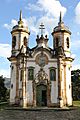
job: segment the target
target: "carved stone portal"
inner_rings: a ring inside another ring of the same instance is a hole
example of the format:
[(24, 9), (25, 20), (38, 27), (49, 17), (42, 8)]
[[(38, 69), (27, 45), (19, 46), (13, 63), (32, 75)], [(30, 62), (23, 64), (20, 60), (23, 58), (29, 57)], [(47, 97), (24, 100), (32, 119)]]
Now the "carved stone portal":
[(34, 107), (39, 106), (50, 106), (51, 100), (51, 85), (49, 80), (48, 82), (47, 75), (43, 69), (44, 68), (40, 68), (40, 72), (39, 70), (35, 77), (35, 80), (33, 82), (33, 105)]

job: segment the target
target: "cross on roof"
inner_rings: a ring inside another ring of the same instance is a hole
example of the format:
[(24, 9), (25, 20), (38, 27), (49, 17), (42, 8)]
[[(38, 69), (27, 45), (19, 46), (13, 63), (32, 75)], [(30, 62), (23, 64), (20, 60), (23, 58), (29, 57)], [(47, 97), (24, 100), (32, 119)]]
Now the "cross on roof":
[(43, 31), (45, 28), (44, 29), (44, 24), (42, 22), (39, 29), (41, 29), (41, 35), (43, 35)]

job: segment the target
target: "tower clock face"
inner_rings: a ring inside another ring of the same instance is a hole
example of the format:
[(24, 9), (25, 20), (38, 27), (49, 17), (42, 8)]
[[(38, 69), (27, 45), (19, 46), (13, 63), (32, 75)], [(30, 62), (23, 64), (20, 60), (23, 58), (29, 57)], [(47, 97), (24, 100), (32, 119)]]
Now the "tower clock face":
[(41, 67), (44, 67), (47, 63), (48, 65), (48, 59), (46, 55), (44, 54), (39, 54), (36, 59), (37, 64)]

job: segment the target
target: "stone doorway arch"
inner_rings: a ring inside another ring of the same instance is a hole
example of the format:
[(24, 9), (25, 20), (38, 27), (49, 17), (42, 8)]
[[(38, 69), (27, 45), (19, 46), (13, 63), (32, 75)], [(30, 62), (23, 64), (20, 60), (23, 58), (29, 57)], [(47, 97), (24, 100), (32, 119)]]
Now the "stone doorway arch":
[(41, 106), (50, 106), (51, 102), (51, 82), (48, 80), (47, 75), (43, 69), (41, 68), (39, 72), (38, 70), (38, 73), (36, 75), (34, 80), (33, 81), (33, 105), (34, 107)]
[(37, 85), (36, 88), (36, 105), (39, 106), (47, 106), (47, 86), (45, 85), (40, 84), (42, 85)]

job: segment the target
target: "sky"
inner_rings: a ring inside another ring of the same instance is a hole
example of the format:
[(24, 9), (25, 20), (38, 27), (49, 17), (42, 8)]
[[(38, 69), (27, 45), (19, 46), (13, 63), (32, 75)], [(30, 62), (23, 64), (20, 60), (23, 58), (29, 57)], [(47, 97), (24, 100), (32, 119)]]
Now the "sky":
[(35, 46), (36, 46), (36, 35), (41, 33), (40, 32), (39, 27), (40, 23), (43, 23), (45, 26), (45, 30), (44, 34), (47, 34), (49, 38), (49, 46), (52, 47), (53, 39), (51, 35), (52, 32), (54, 27), (58, 25), (60, 12), (61, 10), (62, 14), (62, 18), (64, 22), (65, 25), (68, 26), (72, 34), (71, 35), (71, 51), (72, 55), (75, 59), (72, 65), (72, 70), (79, 69), (80, 69), (80, 31), (80, 1), (78, 0), (1, 0), (0, 3), (0, 75), (2, 75), (5, 77), (10, 77), (10, 63), (7, 59), (7, 57), (10, 57), (11, 53), (11, 41), (12, 43), (11, 33), (12, 27), (17, 24), (17, 22), (19, 19), (20, 10), (22, 10), (22, 14), (24, 23), (27, 27), (28, 26), (30, 32), (29, 43), (29, 47), (31, 48)]

